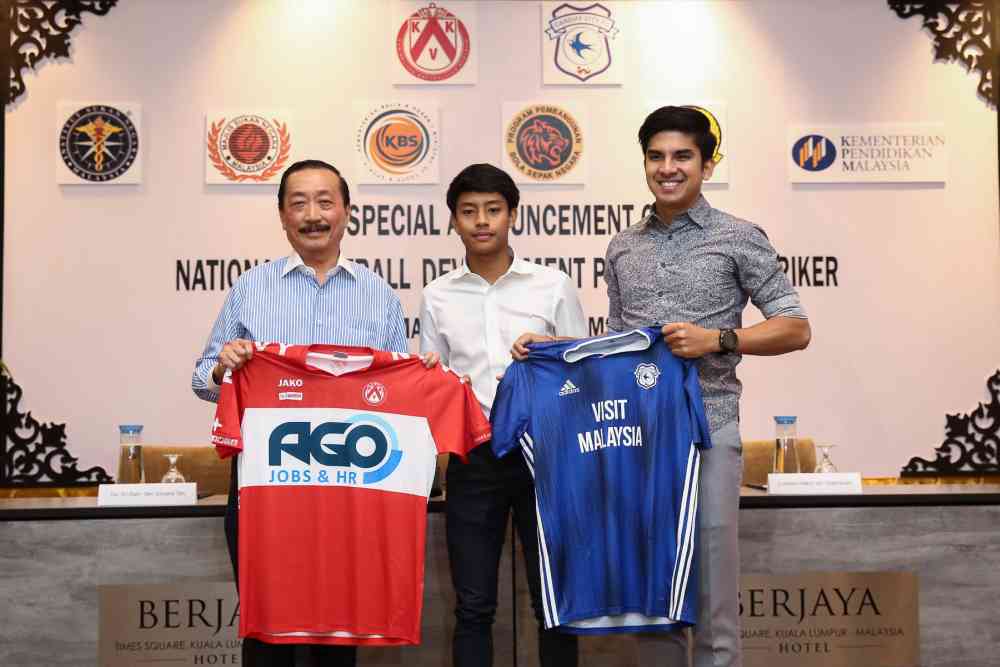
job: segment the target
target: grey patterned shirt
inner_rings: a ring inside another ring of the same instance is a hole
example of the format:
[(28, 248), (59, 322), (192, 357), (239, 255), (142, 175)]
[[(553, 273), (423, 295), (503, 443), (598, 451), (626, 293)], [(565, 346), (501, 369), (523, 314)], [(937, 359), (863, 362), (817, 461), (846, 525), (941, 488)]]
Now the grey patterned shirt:
[[(776, 252), (760, 227), (711, 207), (702, 195), (689, 210), (675, 217), (668, 227), (653, 212), (636, 225), (620, 232), (610, 242), (606, 255), (605, 278), (608, 286), (609, 304), (608, 328), (613, 331), (678, 322), (690, 322), (706, 328), (742, 328), (742, 312), (749, 299), (767, 319), (778, 316), (806, 318), (798, 295), (779, 266)], [(734, 371), (742, 355), (735, 353), (713, 353), (699, 359), (699, 374), (707, 416), (713, 432), (729, 422), (738, 421), (741, 384)]]

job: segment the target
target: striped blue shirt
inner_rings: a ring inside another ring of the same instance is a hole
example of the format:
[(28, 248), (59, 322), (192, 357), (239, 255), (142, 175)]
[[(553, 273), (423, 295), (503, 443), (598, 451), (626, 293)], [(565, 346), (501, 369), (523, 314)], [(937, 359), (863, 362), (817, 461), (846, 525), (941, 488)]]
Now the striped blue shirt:
[(210, 376), (225, 342), (238, 338), (293, 344), (335, 344), (365, 346), (388, 351), (406, 352), (408, 348), (400, 300), (387, 283), (367, 268), (342, 257), (328, 273), (326, 282), (320, 286), (313, 271), (294, 252), (291, 256), (257, 266), (243, 274), (233, 286), (214, 325), (205, 348), (196, 362), (192, 378), (192, 390), (202, 399), (214, 402), (218, 400), (218, 388)]

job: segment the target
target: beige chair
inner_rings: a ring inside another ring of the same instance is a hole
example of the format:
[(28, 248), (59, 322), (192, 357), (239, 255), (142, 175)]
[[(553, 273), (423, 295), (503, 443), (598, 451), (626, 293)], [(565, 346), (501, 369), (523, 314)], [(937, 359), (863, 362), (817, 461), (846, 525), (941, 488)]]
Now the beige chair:
[[(231, 460), (220, 460), (214, 447), (209, 445), (199, 446), (184, 445), (142, 444), (143, 463), (145, 470), (145, 481), (150, 483), (159, 482), (170, 466), (164, 454), (179, 454), (177, 468), (188, 482), (196, 482), (198, 496), (228, 494), (231, 472)], [(118, 482), (134, 482), (139, 481), (134, 479), (119, 479)], [(126, 456), (126, 447), (122, 446), (120, 455)]]
[[(772, 472), (775, 441), (771, 440), (757, 440), (743, 441), (743, 483), (753, 485), (766, 485), (768, 472)], [(816, 463), (815, 443), (812, 438), (798, 438), (796, 442), (796, 450), (800, 466), (800, 472), (814, 472)]]

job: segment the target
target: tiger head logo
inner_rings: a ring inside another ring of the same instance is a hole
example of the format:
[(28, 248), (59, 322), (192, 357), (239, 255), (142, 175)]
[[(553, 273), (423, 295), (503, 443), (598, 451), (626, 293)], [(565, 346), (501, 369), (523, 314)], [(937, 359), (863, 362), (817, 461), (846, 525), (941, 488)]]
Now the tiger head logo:
[(543, 118), (534, 118), (532, 122), (521, 130), (518, 137), (518, 149), (523, 158), (533, 167), (539, 169), (551, 169), (560, 166), (565, 160), (565, 154), (570, 145), (570, 140), (563, 135), (558, 128)]

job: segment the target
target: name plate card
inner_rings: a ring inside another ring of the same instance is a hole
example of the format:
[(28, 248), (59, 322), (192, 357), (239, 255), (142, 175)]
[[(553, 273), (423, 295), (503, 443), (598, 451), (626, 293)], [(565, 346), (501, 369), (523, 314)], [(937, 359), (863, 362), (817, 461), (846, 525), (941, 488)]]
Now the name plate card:
[(192, 505), (197, 503), (196, 482), (187, 483), (155, 483), (133, 484), (103, 484), (99, 486), (98, 507), (130, 506), (134, 507)]
[(862, 493), (862, 482), (860, 473), (787, 473), (781, 474), (769, 473), (767, 489), (769, 494), (774, 495), (853, 495)]

